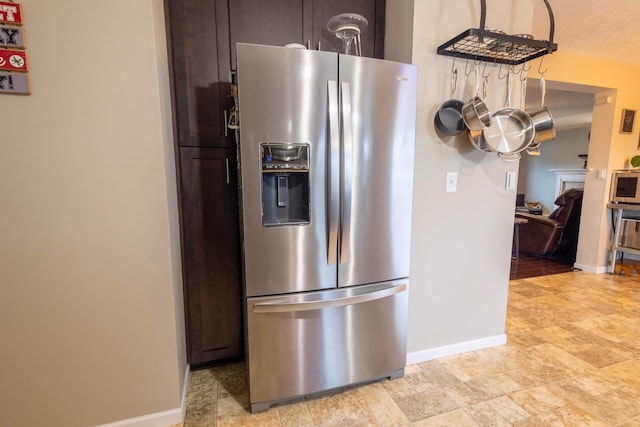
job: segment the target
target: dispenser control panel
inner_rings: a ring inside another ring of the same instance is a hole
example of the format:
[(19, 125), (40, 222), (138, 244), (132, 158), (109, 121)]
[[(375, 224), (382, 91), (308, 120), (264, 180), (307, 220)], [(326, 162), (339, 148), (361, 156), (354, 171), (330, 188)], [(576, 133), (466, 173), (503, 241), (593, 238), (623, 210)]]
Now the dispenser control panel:
[(262, 170), (265, 171), (269, 170), (274, 171), (280, 170), (299, 171), (308, 171), (309, 167), (309, 145), (297, 143), (262, 143), (260, 148), (261, 150), (261, 156)]
[(306, 225), (310, 223), (309, 156), (310, 145), (306, 143), (274, 143), (262, 142), (260, 146), (260, 168), (262, 172), (262, 223), (263, 227)]

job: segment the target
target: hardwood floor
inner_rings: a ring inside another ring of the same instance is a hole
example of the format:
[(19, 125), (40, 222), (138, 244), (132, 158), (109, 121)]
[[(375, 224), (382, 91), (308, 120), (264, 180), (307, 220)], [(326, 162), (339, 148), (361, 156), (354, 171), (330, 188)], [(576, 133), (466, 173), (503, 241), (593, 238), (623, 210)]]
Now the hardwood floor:
[(510, 281), (506, 328), (508, 340), (506, 345), (455, 355), (406, 366), (404, 378), (385, 380), (279, 404), (262, 413), (248, 413), (248, 392), (243, 362), (192, 372), (187, 399), (185, 422), (177, 426), (193, 427), (272, 426), (276, 427), (327, 426), (467, 426), (471, 427), (498, 426), (534, 427), (539, 426), (608, 426), (623, 427), (640, 426), (640, 276), (599, 275), (577, 271)]
[(567, 258), (549, 258), (537, 257), (524, 254), (520, 254), (517, 258), (512, 257), (510, 275), (510, 280), (517, 280), (527, 278), (563, 273), (573, 271), (574, 260)]

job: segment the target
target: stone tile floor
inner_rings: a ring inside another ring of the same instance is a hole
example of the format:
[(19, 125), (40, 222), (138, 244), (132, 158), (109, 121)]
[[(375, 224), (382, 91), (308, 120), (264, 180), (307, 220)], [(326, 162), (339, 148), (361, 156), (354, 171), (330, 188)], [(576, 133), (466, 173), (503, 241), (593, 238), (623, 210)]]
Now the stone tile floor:
[(475, 426), (640, 426), (640, 278), (571, 272), (561, 274), (510, 281), (506, 331), (508, 338), (507, 345), (443, 358), (407, 366), (404, 377), (396, 380), (385, 380), (328, 394), (279, 405), (265, 412), (254, 414), (247, 413), (248, 397), (243, 364), (233, 364), (192, 372), (184, 426)]

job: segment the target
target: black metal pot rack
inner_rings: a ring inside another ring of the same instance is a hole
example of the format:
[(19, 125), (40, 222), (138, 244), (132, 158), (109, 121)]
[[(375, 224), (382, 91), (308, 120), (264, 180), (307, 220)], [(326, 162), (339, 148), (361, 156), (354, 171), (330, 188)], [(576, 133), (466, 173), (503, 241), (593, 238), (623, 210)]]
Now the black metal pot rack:
[(554, 19), (552, 10), (547, 0), (544, 0), (550, 19), (550, 32), (548, 41), (510, 35), (485, 28), (486, 12), (486, 0), (481, 0), (481, 16), (479, 28), (470, 28), (437, 48), (437, 54), (488, 62), (492, 62), (513, 65), (520, 64), (556, 51), (558, 47), (553, 41), (554, 31)]

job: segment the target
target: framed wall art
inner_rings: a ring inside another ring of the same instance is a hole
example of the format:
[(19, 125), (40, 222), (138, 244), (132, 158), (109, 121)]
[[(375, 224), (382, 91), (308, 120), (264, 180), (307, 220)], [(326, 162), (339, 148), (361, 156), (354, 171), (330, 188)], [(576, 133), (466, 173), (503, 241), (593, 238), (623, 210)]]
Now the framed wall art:
[(635, 120), (636, 110), (622, 109), (620, 133), (629, 134), (633, 133), (634, 126)]

